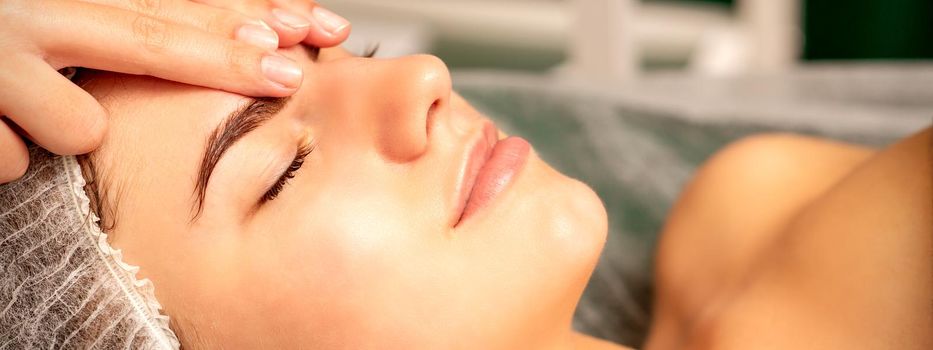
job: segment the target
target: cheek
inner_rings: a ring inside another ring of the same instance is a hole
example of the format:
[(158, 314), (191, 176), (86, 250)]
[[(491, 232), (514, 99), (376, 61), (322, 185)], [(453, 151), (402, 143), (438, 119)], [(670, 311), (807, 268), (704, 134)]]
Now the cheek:
[(321, 264), (316, 268), (327, 271), (328, 277), (343, 279), (374, 274), (390, 268), (397, 263), (394, 259), (415, 243), (411, 240), (416, 235), (403, 220), (406, 215), (397, 207), (393, 207), (380, 200), (370, 202), (348, 203), (331, 203), (330, 207), (320, 219), (312, 219), (301, 232), (296, 232), (298, 245), (304, 245), (318, 254), (312, 258)]
[[(374, 302), (373, 295), (375, 291), (390, 292), (383, 287), (396, 284), (411, 273), (410, 269), (424, 258), (423, 253), (428, 243), (424, 238), (429, 233), (419, 230), (419, 224), (411, 222), (408, 208), (401, 206), (393, 195), (373, 189), (341, 187), (342, 189), (319, 194), (324, 200), (314, 200), (295, 210), (284, 219), (291, 222), (277, 234), (279, 243), (274, 253), (281, 257), (278, 263), (292, 268), (294, 276), (288, 277), (302, 282), (295, 287), (304, 289), (312, 297), (331, 304), (344, 303), (343, 307), (352, 308), (360, 305)], [(373, 312), (364, 308), (358, 311)], [(350, 314), (354, 310), (343, 310)]]
[[(423, 320), (427, 317), (410, 317), (425, 301), (417, 296), (423, 292), (419, 286), (439, 284), (426, 279), (431, 275), (419, 269), (428, 266), (429, 254), (423, 232), (415, 232), (405, 220), (406, 216), (400, 209), (388, 206), (379, 198), (359, 198), (352, 201), (331, 201), (326, 209), (314, 211), (314, 218), (305, 218), (287, 232), (281, 232), (281, 244), (269, 254), (276, 254), (278, 261), (271, 268), (283, 271), (280, 276), (265, 277), (272, 283), (283, 286), (277, 293), (284, 302), (274, 304), (285, 323), (301, 327), (283, 327), (283, 329), (310, 329), (306, 334), (319, 334), (325, 329), (329, 334), (320, 338), (323, 343), (341, 344), (350, 348), (361, 348), (366, 346), (352, 342), (365, 341), (371, 342), (421, 338), (405, 332), (415, 332), (420, 328), (410, 321)], [(282, 285), (280, 281), (288, 281), (287, 285)], [(303, 333), (294, 333), (297, 338)]]
[[(390, 170), (379, 160), (354, 151), (344, 143), (337, 144), (325, 144), (333, 149), (321, 149), (319, 161), (309, 165), (307, 176), (296, 178), (291, 189), (289, 202), (277, 210), (276, 219), (269, 220), (270, 224), (281, 227), (277, 240), (283, 241), (279, 254), (287, 254), (294, 260), (299, 261), (306, 270), (302, 276), (317, 288), (333, 288), (334, 293), (355, 293), (365, 290), (383, 277), (405, 273), (413, 261), (423, 258), (420, 253), (428, 251), (427, 246), (434, 244), (443, 236), (420, 214), (418, 195), (399, 174)], [(337, 148), (342, 151), (335, 156)]]

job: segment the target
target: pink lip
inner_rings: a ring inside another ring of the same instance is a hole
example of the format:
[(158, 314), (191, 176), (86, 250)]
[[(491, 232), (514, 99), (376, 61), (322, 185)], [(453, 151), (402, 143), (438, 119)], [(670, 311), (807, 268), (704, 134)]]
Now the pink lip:
[(458, 187), (460, 194), (455, 214), (455, 227), (459, 224), (490, 203), (501, 193), (507, 189), (523, 166), (530, 151), (530, 145), (526, 140), (516, 137), (511, 137), (498, 141), (498, 132), (492, 123), (487, 123), (483, 129), (483, 137), (476, 140), (468, 158), (464, 175)]

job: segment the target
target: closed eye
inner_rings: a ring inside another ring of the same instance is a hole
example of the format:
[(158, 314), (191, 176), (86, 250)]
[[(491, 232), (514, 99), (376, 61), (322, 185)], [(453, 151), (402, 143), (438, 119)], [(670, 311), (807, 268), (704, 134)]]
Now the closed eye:
[(312, 144), (301, 146), (298, 150), (294, 159), (287, 169), (282, 173), (277, 181), (265, 192), (260, 201), (260, 205), (273, 200), (280, 194), (289, 180), (295, 177), (298, 170), (300, 170), (307, 156), (313, 152), (314, 148)]

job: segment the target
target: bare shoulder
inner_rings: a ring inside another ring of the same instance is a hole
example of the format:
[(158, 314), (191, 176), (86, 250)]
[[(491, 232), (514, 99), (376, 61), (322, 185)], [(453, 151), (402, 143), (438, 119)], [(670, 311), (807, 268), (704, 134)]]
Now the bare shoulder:
[(695, 348), (808, 348), (933, 349), (933, 302), (933, 181), (930, 129), (926, 129), (872, 155), (796, 215), (760, 257), (740, 287), (728, 296), (728, 302), (706, 315), (692, 342)]

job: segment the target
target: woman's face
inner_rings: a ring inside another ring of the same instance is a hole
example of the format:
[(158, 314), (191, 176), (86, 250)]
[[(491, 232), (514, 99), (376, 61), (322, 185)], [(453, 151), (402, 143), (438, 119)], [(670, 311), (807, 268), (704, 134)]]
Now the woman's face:
[[(606, 216), (599, 200), (589, 188), (551, 169), (519, 140), (500, 141), (490, 122), (451, 91), (449, 72), (441, 61), (428, 55), (382, 60), (354, 57), (339, 49), (323, 50), (315, 60), (302, 47), (279, 51), (305, 65), (303, 87), (276, 113), (277, 101), (259, 102), (234, 94), (142, 77), (102, 74), (86, 86), (111, 112), (109, 136), (93, 157), (106, 207), (105, 216), (113, 218), (112, 243), (123, 250), (127, 262), (142, 266), (141, 275), (154, 281), (156, 294), (184, 342), (251, 348), (311, 347), (316, 348), (525, 348), (557, 346), (569, 338), (572, 313), (600, 252), (606, 233)], [(293, 176), (272, 196), (283, 174)], [(310, 150), (302, 163), (294, 160), (303, 150)], [(200, 201), (198, 181), (206, 184)]]

